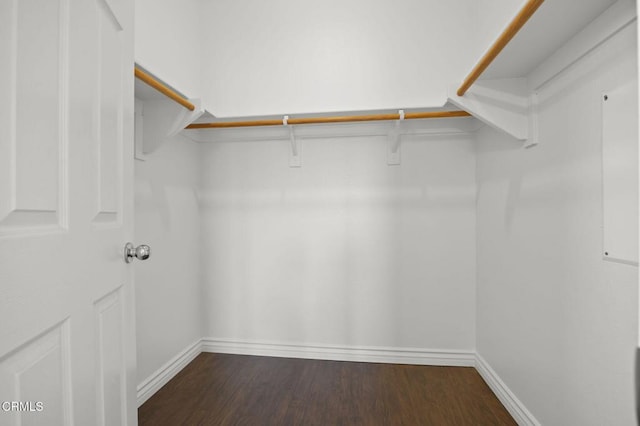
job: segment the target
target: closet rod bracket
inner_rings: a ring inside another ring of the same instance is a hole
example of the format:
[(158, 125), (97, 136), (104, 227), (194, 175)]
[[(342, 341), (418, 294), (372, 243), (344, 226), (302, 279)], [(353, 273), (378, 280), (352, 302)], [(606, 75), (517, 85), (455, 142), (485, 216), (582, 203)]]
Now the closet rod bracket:
[(289, 133), (290, 148), (289, 163), (289, 167), (296, 168), (301, 167), (301, 147), (296, 138), (295, 135), (293, 126), (288, 124), (289, 116), (285, 115), (283, 118), (283, 126), (288, 127)]
[(394, 121), (394, 123), (388, 135), (388, 139), (387, 162), (388, 165), (400, 165), (401, 162), (400, 157), (401, 129), (401, 124), (405, 119), (405, 114), (404, 110), (398, 110), (399, 119)]

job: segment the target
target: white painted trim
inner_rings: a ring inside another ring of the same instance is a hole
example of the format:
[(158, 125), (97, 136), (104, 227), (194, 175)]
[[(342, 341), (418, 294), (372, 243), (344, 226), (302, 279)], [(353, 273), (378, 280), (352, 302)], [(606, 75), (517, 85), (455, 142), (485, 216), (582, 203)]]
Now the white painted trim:
[(201, 340), (197, 340), (169, 361), (138, 385), (137, 390), (137, 403), (139, 407), (151, 397), (185, 367), (197, 356), (202, 352), (201, 345)]
[(443, 366), (463, 366), (472, 367), (476, 365), (474, 351), (429, 349), (417, 348), (370, 347), (356, 346), (345, 346), (297, 344), (212, 338), (202, 338), (202, 351), (206, 352), (249, 355), (342, 361), (405, 364)]
[(475, 368), (479, 373), (500, 401), (505, 407), (520, 426), (539, 426), (541, 425), (531, 413), (501, 379), (498, 375), (489, 365), (480, 354), (475, 353), (476, 361)]

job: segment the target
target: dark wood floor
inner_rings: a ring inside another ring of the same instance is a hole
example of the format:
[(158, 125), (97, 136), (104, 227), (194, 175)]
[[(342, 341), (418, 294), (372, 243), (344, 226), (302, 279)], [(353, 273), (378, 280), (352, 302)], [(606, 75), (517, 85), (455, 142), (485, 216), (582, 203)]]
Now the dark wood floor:
[(512, 425), (516, 424), (479, 375), (474, 368), (399, 365), (311, 360), (202, 353), (139, 409), (139, 425), (146, 425), (323, 425)]

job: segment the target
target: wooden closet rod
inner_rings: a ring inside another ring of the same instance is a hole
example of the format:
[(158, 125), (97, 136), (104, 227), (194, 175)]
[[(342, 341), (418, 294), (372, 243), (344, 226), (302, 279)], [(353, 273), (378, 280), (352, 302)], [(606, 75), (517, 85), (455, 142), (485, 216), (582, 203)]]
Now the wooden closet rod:
[(530, 18), (545, 0), (528, 0), (527, 2), (516, 16), (471, 71), (457, 91), (457, 96), (463, 96), (471, 86), (480, 76), (511, 40)]
[[(350, 122), (374, 121), (397, 120), (401, 118), (399, 113), (391, 113), (387, 114), (364, 115), (344, 116), (318, 117), (294, 118), (289, 118), (285, 122), (290, 125), (309, 124), (339, 123)], [(234, 128), (241, 127), (273, 126), (284, 125), (285, 120), (281, 119), (269, 119), (267, 120), (241, 121), (213, 122), (207, 123), (194, 123), (186, 127), (186, 129)], [(456, 110), (458, 111), (439, 111), (417, 112), (409, 112), (404, 114), (404, 119), (446, 118), (457, 117), (466, 117), (471, 115), (465, 111)]]
[(134, 69), (135, 77), (139, 79), (145, 83), (163, 94), (181, 105), (191, 111), (195, 111), (195, 105), (193, 104), (166, 85), (158, 80), (150, 74), (140, 68), (136, 66)]

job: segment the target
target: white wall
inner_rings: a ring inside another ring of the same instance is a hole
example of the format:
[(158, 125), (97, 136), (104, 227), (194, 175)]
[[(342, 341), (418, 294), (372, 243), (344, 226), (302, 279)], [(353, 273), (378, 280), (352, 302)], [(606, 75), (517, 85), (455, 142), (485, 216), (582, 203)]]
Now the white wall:
[[(402, 166), (386, 165), (387, 138), (383, 136), (335, 137), (345, 127), (333, 126), (319, 129), (318, 139), (303, 139), (303, 168), (288, 168), (288, 141), (243, 141), (207, 143), (203, 146), (202, 233), (207, 337), (299, 344), (311, 343), (344, 346), (370, 346), (473, 350), (475, 339), (475, 188), (474, 177), (475, 155), (472, 135), (405, 136), (402, 143)], [(354, 128), (366, 129), (362, 123)]]
[(202, 48), (200, 34), (200, 0), (135, 0), (135, 61), (160, 78), (187, 96), (198, 98), (202, 96), (201, 75), (201, 60)]
[(526, 2), (526, 0), (476, 0), (477, 16), (477, 28), (475, 36), (480, 50), (478, 58), (485, 53), (520, 10)]
[(540, 145), (524, 151), (513, 141), (487, 128), (479, 132), (477, 170), (478, 191), (477, 220), (478, 289), (477, 350), (542, 425), (635, 425), (634, 386), (634, 354), (638, 325), (638, 268), (602, 260), (601, 92), (637, 79), (637, 44), (635, 26), (630, 26), (540, 91)]
[[(138, 382), (142, 382), (162, 366), (202, 336), (202, 323), (199, 245), (199, 210), (196, 192), (199, 179), (198, 168), (199, 145), (181, 137), (177, 137), (164, 144), (144, 161), (135, 161), (135, 244), (149, 244), (153, 253), (147, 261), (134, 263), (135, 271), (137, 326)], [(152, 120), (147, 115), (144, 120)]]
[(475, 40), (475, 22), (476, 0), (380, 0), (324, 1), (274, 0), (266, 2), (259, 0), (218, 0), (205, 2), (202, 12), (204, 52), (204, 91), (207, 108), (218, 117), (351, 111), (378, 109), (440, 106), (446, 101), (447, 87), (462, 81), (478, 55)]

